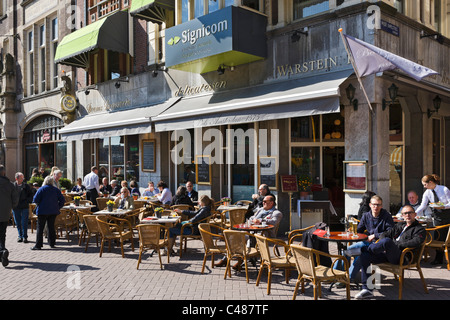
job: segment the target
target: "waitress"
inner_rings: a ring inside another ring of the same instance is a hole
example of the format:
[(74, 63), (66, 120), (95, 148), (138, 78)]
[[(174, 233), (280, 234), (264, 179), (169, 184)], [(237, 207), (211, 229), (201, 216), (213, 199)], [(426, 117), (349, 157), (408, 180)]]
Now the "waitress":
[[(429, 203), (434, 203), (441, 202), (443, 205), (439, 207), (433, 207), (431, 208), (435, 226), (450, 224), (450, 190), (445, 186), (439, 185), (440, 177), (434, 174), (432, 175), (425, 175), (421, 181), (425, 189), (426, 189), (423, 195), (421, 204), (416, 211), (417, 215), (421, 214), (429, 205)], [(442, 264), (443, 260), (443, 252), (437, 249), (435, 259), (431, 264)], [(435, 240), (445, 241), (448, 232), (448, 228), (440, 229), (440, 238)]]

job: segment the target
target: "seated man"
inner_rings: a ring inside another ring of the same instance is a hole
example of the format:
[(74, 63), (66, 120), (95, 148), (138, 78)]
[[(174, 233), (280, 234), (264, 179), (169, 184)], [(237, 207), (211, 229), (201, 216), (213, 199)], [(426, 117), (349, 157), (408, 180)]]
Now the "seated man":
[[(405, 221), (397, 224), (392, 228), (382, 233), (378, 242), (370, 244), (370, 246), (360, 248), (361, 274), (362, 290), (354, 297), (357, 299), (365, 299), (373, 296), (372, 291), (367, 284), (368, 275), (367, 270), (371, 263), (376, 264), (386, 262), (393, 264), (399, 264), (402, 250), (406, 248), (419, 248), (425, 240), (426, 236), (426, 230), (416, 219), (416, 214), (412, 206), (406, 204), (403, 208), (401, 213)], [(356, 249), (352, 253), (357, 255)]]
[(112, 191), (110, 195), (111, 196), (120, 196), (121, 189), (119, 185), (118, 186), (118, 181), (116, 180), (112, 180), (111, 183)]
[[(352, 250), (358, 250), (363, 246), (367, 247), (373, 242), (379, 239), (380, 235), (384, 232), (392, 228), (395, 224), (390, 213), (386, 210), (382, 208), (382, 198), (376, 195), (371, 197), (369, 205), (371, 210), (363, 214), (357, 228), (357, 233), (364, 233), (368, 235), (368, 239), (365, 241), (358, 242), (348, 247), (347, 252), (352, 252)], [(353, 262), (350, 266), (349, 271), (350, 279), (355, 282), (360, 270), (360, 265), (359, 256), (355, 256)], [(336, 269), (341, 266), (336, 265)], [(348, 260), (351, 259), (347, 256)]]
[(187, 195), (191, 200), (192, 201), (198, 201), (198, 192), (193, 189), (193, 183), (191, 181), (187, 181), (186, 186), (187, 191)]
[(264, 196), (263, 203), (263, 207), (258, 210), (253, 216), (249, 218), (254, 224), (260, 224), (264, 221), (271, 225), (274, 225), (274, 228), (270, 229), (271, 230), (266, 231), (266, 236), (270, 238), (276, 238), (276, 234), (279, 225), (282, 219), (283, 215), (276, 207), (275, 198), (276, 197), (271, 194)]
[(130, 196), (130, 193), (128, 188), (127, 187), (123, 187), (121, 190), (121, 192), (117, 197), (115, 201), (118, 209), (128, 209), (133, 210), (134, 208), (134, 200), (132, 196)]
[(102, 180), (102, 185), (100, 185), (100, 192), (102, 192), (104, 194), (111, 194), (112, 192), (112, 188), (110, 184), (108, 182), (108, 178), (106, 177), (105, 176)]
[[(411, 205), (415, 211), (421, 204), (421, 202), (417, 193), (413, 190), (412, 190), (407, 193), (407, 198), (408, 200), (405, 205)], [(431, 218), (431, 209), (429, 208), (422, 213), (426, 216), (430, 216)], [(397, 214), (397, 216), (401, 216), (401, 210), (404, 208), (402, 207), (401, 207)]]

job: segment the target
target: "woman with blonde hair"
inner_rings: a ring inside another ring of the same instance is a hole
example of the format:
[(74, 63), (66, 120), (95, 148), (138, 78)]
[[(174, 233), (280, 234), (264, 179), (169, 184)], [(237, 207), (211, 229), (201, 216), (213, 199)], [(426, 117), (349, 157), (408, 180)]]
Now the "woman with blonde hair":
[[(430, 175), (425, 175), (421, 180), (422, 184), (426, 190), (423, 195), (421, 205), (416, 209), (416, 214), (419, 215), (430, 205), (435, 226), (450, 224), (450, 190), (446, 186), (440, 185), (440, 178), (435, 173)], [(439, 250), (436, 253), (435, 259), (431, 264), (442, 264), (443, 260), (443, 252)], [(448, 232), (448, 228), (440, 229), (440, 238), (435, 240), (445, 241)], [(429, 203), (433, 203), (432, 207)]]

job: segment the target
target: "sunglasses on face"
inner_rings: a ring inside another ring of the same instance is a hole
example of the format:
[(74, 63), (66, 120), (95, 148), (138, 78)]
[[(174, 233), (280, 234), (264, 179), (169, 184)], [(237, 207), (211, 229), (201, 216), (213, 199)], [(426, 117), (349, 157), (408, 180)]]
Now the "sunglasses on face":
[(416, 213), (414, 211), (410, 211), (408, 212), (404, 212), (401, 214), (406, 215), (412, 215)]

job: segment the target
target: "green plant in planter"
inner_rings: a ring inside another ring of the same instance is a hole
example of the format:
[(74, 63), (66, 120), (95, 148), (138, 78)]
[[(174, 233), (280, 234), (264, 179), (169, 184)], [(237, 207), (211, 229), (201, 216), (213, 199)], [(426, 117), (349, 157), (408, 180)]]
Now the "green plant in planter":
[(70, 180), (66, 178), (60, 178), (59, 180), (59, 184), (61, 188), (64, 188), (69, 191), (72, 189), (72, 184), (71, 180)]
[(33, 185), (33, 183), (37, 182), (39, 186), (40, 187), (41, 187), (44, 180), (44, 178), (40, 177), (32, 177), (27, 183), (31, 185)]

